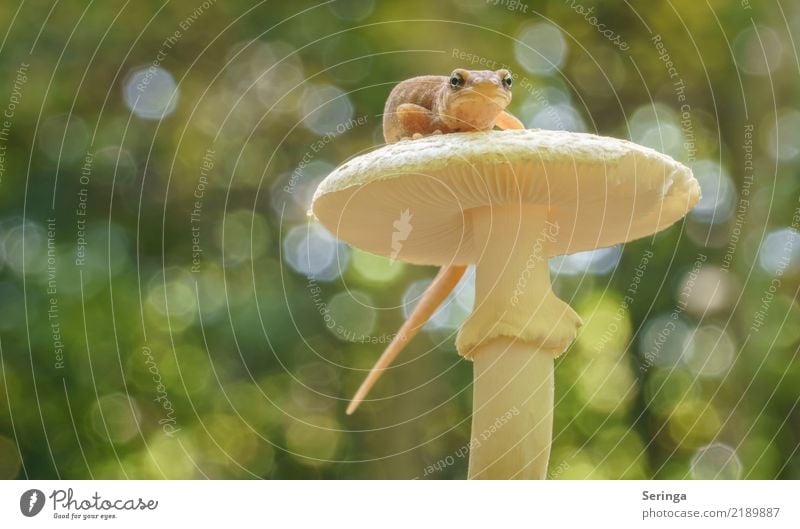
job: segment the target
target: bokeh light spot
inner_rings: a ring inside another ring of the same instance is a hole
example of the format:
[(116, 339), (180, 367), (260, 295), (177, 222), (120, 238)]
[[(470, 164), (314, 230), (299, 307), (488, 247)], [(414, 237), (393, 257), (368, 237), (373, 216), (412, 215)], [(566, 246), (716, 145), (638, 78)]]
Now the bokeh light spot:
[[(271, 242), (271, 234), (266, 219), (259, 213), (244, 209), (226, 213), (224, 221), (224, 240), (221, 233), (216, 239), (224, 244), (225, 266), (235, 266), (249, 260), (255, 260), (264, 255)], [(222, 225), (220, 225), (220, 233), (222, 230)]]
[(0, 232), (2, 239), (2, 256), (9, 268), (19, 275), (35, 275), (42, 272), (48, 266), (47, 253), (47, 233), (41, 224), (31, 221), (23, 222), (19, 219), (15, 219), (5, 233)]
[(307, 87), (303, 95), (301, 107), (301, 117), (306, 128), (319, 135), (335, 135), (342, 132), (349, 121), (353, 116), (353, 106), (345, 92), (333, 85), (324, 84), (322, 85), (311, 85)]
[(38, 135), (38, 145), (48, 158), (55, 161), (70, 162), (83, 157), (90, 140), (90, 133), (85, 121), (76, 115), (61, 114), (47, 119), (39, 126)]
[(670, 314), (661, 314), (645, 322), (641, 332), (638, 346), (641, 362), (647, 366), (655, 365), (660, 366), (673, 366), (682, 361), (684, 355), (688, 354), (692, 344), (690, 339), (692, 330), (682, 318), (675, 318)]
[(363, 341), (368, 340), (375, 327), (377, 319), (377, 314), (368, 295), (359, 291), (351, 290), (347, 292), (341, 292), (333, 296), (328, 304), (329, 313), (332, 319), (326, 325), (331, 332), (343, 341)]
[(583, 320), (583, 324), (580, 329), (576, 339), (581, 348), (579, 353), (587, 359), (601, 355), (605, 357), (614, 358), (621, 356), (627, 347), (631, 332), (630, 317), (621, 297), (613, 293), (603, 293), (599, 291), (594, 291), (582, 299), (575, 307)]
[(684, 136), (676, 112), (668, 106), (660, 103), (645, 105), (636, 110), (627, 123), (630, 133), (631, 141), (654, 149), (679, 159), (685, 159)]
[(150, 310), (152, 323), (164, 329), (170, 329), (174, 332), (182, 330), (194, 322), (197, 312), (197, 307), (195, 287), (196, 283), (187, 270), (175, 268), (171, 268), (163, 272), (157, 272), (150, 281), (147, 297), (147, 305)]
[(571, 104), (561, 103), (563, 104), (546, 105), (539, 109), (528, 122), (529, 128), (538, 128), (550, 130), (561, 130), (575, 132), (583, 132), (587, 131), (585, 122), (579, 112)]
[(718, 433), (721, 426), (721, 421), (719, 415), (711, 404), (700, 399), (686, 398), (677, 404), (668, 417), (668, 429), (670, 437), (675, 446), (685, 450), (695, 448), (712, 440)]
[(765, 26), (747, 27), (738, 34), (733, 43), (734, 54), (739, 68), (747, 74), (759, 76), (767, 75), (773, 72), (780, 66), (783, 56), (783, 45), (779, 36), (773, 29)]
[(771, 118), (764, 123), (765, 132), (762, 138), (762, 143), (769, 154), (774, 158), (783, 162), (794, 161), (800, 154), (800, 111), (792, 109), (781, 109), (777, 118)]
[(95, 403), (91, 411), (91, 421), (94, 433), (102, 439), (108, 439), (115, 443), (124, 443), (132, 439), (138, 433), (141, 416), (139, 408), (135, 401), (123, 393), (113, 393), (101, 397)]
[(346, 267), (349, 260), (349, 250), (339, 242), (326, 230), (315, 221), (310, 224), (297, 226), (290, 229), (283, 241), (284, 260), (297, 272), (313, 279), (330, 281), (339, 276)]
[(313, 466), (322, 466), (336, 454), (341, 438), (341, 433), (335, 420), (327, 416), (311, 415), (301, 418), (303, 422), (295, 419), (289, 426), (286, 433), (286, 440), (289, 450), (296, 453), (295, 459), (302, 464)]
[(533, 74), (549, 75), (553, 73), (563, 65), (567, 53), (568, 45), (561, 31), (555, 26), (547, 22), (536, 22), (521, 29), (514, 44), (514, 54), (516, 59), (524, 69)]
[(716, 377), (722, 375), (730, 368), (736, 353), (736, 345), (731, 335), (722, 328), (712, 325), (705, 325), (696, 329), (691, 336), (692, 344), (684, 359), (687, 366), (694, 372), (701, 376), (710, 377)]
[(693, 219), (709, 224), (715, 224), (723, 222), (729, 219), (736, 203), (737, 195), (733, 182), (727, 172), (716, 162), (709, 160), (700, 160), (692, 165), (692, 171), (701, 188), (702, 196), (699, 202), (690, 213)]
[(552, 257), (549, 261), (549, 266), (551, 273), (558, 275), (606, 274), (614, 270), (619, 262), (622, 251), (621, 245), (616, 245), (611, 247), (579, 252), (563, 256)]
[(722, 443), (714, 443), (697, 450), (691, 461), (691, 475), (693, 479), (739, 479), (742, 471), (742, 465), (734, 449), (727, 445)]
[(697, 316), (710, 315), (714, 313), (723, 311), (730, 307), (736, 293), (737, 287), (734, 277), (718, 268), (710, 265), (704, 265), (698, 271), (690, 270), (684, 274), (677, 289), (685, 306), (687, 312)]
[(634, 377), (627, 363), (612, 357), (599, 356), (581, 372), (576, 382), (577, 389), (588, 406), (605, 413), (625, 413), (636, 394), (634, 387)]
[(644, 387), (645, 403), (650, 410), (662, 417), (667, 417), (685, 401), (694, 400), (698, 394), (695, 376), (683, 370), (659, 368), (653, 368), (649, 373)]
[(761, 244), (758, 253), (758, 262), (761, 269), (766, 272), (772, 275), (781, 275), (785, 273), (789, 270), (793, 270), (797, 267), (800, 260), (800, 234), (795, 230), (791, 228), (783, 228), (769, 232)]
[(179, 91), (172, 75), (163, 68), (151, 65), (134, 71), (127, 77), (124, 86), (123, 94), (126, 106), (140, 118), (150, 120), (159, 120), (172, 114), (178, 104)]
[(389, 283), (394, 281), (402, 275), (405, 269), (405, 265), (402, 261), (391, 260), (384, 257), (359, 250), (354, 250), (351, 255), (351, 266), (361, 279), (373, 283)]
[(364, 19), (371, 14), (374, 9), (374, 0), (345, 1), (339, 0), (329, 4), (330, 10), (340, 19), (348, 21), (356, 21)]

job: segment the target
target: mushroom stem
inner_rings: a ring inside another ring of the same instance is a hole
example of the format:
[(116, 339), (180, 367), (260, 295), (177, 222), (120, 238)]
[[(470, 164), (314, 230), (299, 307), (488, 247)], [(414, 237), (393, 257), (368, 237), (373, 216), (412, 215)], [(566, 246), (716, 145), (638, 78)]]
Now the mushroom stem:
[(469, 478), (528, 479), (545, 477), (552, 435), (553, 378), (553, 358), (563, 352), (574, 338), (581, 321), (577, 314), (552, 292), (548, 266), (548, 245), (558, 237), (558, 227), (548, 222), (548, 207), (517, 204), (502, 204), (470, 210), (474, 245), (479, 256), (476, 268), (475, 307), (459, 333), (456, 343), (460, 355), (474, 360), (474, 403)]
[(547, 470), (552, 436), (552, 418), (554, 387), (553, 378), (553, 354), (533, 349), (525, 342), (500, 336), (483, 345), (474, 357), (474, 385), (471, 453), (468, 473), (469, 479), (545, 479)]

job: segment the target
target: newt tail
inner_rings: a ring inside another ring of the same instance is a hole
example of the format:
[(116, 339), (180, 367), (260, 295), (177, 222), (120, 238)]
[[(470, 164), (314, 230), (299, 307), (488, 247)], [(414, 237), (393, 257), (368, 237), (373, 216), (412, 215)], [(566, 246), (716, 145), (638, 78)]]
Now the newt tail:
[(347, 408), (346, 412), (349, 416), (355, 411), (385, 370), (398, 355), (409, 341), (415, 336), (458, 283), (466, 270), (466, 266), (448, 266), (441, 269), (395, 337), (377, 361), (361, 385)]

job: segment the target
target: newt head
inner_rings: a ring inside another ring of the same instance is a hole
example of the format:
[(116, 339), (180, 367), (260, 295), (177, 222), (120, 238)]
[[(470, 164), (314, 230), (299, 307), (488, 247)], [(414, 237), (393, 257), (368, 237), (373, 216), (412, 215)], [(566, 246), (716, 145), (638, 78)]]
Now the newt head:
[(508, 70), (484, 71), (455, 69), (446, 81), (447, 85), (440, 93), (439, 110), (439, 117), (447, 126), (455, 130), (491, 130), (494, 126), (497, 118), (511, 102), (512, 96), (511, 88), (512, 84), (512, 76)]

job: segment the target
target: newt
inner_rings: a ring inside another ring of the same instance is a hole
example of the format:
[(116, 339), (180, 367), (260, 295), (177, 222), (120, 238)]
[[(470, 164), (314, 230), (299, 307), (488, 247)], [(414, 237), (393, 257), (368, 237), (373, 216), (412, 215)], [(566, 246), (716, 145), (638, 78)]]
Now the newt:
[[(523, 123), (505, 110), (512, 100), (512, 75), (508, 70), (486, 71), (455, 69), (449, 77), (432, 75), (415, 77), (401, 82), (392, 89), (385, 104), (383, 118), (383, 128), (384, 138), (387, 143), (418, 139), (428, 135), (491, 130), (497, 127), (501, 129), (524, 129)], [(375, 364), (361, 385), (347, 408), (348, 416), (353, 413), (386, 369), (412, 338), (416, 335), (458, 283), (466, 270), (466, 266), (446, 266), (441, 269), (397, 334)]]

